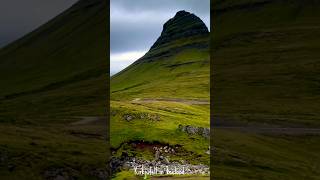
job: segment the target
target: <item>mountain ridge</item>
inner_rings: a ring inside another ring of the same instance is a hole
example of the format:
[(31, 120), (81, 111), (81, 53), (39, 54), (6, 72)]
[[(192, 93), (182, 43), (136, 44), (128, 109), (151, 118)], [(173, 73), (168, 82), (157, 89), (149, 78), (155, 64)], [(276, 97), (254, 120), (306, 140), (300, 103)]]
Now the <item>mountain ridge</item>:
[(152, 61), (173, 55), (185, 49), (195, 48), (202, 49), (209, 48), (209, 31), (205, 24), (199, 17), (192, 13), (188, 12), (184, 10), (181, 10), (176, 13), (174, 17), (170, 19), (163, 25), (163, 29), (160, 35), (154, 43), (146, 54), (137, 60), (131, 65), (133, 65), (145, 62)]
[(174, 17), (170, 19), (163, 25), (163, 29), (160, 36), (156, 41), (151, 47), (151, 50), (157, 47), (167, 43), (170, 43), (171, 41), (186, 37), (194, 36), (198, 35), (207, 34), (209, 33), (208, 29), (204, 23), (200, 18), (195, 15), (184, 10), (180, 10), (182, 11), (178, 11)]

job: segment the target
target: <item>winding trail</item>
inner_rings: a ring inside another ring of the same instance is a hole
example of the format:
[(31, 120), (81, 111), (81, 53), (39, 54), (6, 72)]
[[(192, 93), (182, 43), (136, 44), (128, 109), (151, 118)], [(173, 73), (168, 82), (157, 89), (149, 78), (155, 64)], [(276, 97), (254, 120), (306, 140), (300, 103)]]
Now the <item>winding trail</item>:
[(80, 117), (75, 117), (75, 118), (80, 120), (77, 121), (70, 124), (73, 125), (81, 125), (92, 124), (96, 124), (100, 123), (104, 121), (106, 122), (107, 121), (106, 117), (94, 116), (78, 116)]
[(214, 127), (213, 130), (215, 129), (234, 130), (238, 130), (243, 132), (258, 133), (273, 134), (277, 135), (275, 134), (281, 135), (279, 134), (298, 135), (320, 135), (320, 128), (301, 128), (275, 127), (261, 127), (257, 126), (255, 127), (251, 126), (247, 127), (235, 126), (231, 127), (225, 126), (216, 126), (218, 127)]
[(218, 120), (218, 123), (217, 121), (212, 124), (211, 125), (211, 129), (216, 130), (214, 129), (220, 130), (218, 129), (227, 130), (235, 130), (243, 132), (254, 133), (268, 134), (279, 135), (320, 135), (320, 128), (315, 128), (299, 126), (284, 126), (278, 125), (258, 124), (247, 124), (239, 122), (235, 122), (222, 120)]
[(165, 102), (173, 102), (186, 104), (191, 105), (210, 105), (210, 101), (209, 100), (193, 99), (186, 99), (168, 98), (145, 98), (143, 99), (137, 98), (131, 101), (134, 103), (148, 103)]

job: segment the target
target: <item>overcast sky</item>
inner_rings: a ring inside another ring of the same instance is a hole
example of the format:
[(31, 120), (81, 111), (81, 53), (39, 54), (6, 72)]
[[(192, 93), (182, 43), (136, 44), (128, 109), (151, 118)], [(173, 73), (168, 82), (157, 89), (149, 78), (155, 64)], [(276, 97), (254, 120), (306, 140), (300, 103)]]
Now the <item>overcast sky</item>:
[(175, 15), (177, 11), (184, 10), (193, 13), (202, 19), (206, 24), (209, 29), (210, 21), (210, 0), (111, 0), (111, 17), (110, 23), (111, 23), (110, 37), (111, 41), (111, 56), (110, 71), (112, 75), (118, 72), (132, 63), (145, 54), (160, 35), (164, 23)]
[(30, 32), (62, 12), (68, 8), (78, 0), (0, 0), (0, 48)]

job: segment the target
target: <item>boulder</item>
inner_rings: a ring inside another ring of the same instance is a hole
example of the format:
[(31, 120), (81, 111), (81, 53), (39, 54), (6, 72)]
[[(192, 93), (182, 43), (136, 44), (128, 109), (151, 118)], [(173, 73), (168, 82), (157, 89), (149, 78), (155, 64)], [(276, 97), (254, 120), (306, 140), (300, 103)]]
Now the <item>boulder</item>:
[(123, 119), (127, 121), (130, 121), (134, 119), (134, 117), (133, 116), (129, 114), (125, 114), (124, 116), (123, 114)]

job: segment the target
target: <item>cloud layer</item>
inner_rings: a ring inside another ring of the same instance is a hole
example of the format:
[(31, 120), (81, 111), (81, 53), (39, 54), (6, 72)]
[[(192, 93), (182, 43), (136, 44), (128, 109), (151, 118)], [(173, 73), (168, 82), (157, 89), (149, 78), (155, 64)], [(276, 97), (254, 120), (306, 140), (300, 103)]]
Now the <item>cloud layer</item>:
[(110, 29), (111, 51), (111, 73), (113, 74), (137, 60), (135, 56), (126, 56), (126, 60), (113, 59), (114, 54), (120, 55), (121, 54), (128, 54), (136, 52), (143, 53), (147, 52), (152, 45), (160, 35), (164, 23), (175, 15), (177, 11), (184, 10), (194, 13), (202, 19), (209, 29), (210, 21), (210, 0), (133, 0), (111, 0), (110, 15), (111, 19), (110, 20), (111, 25)]

